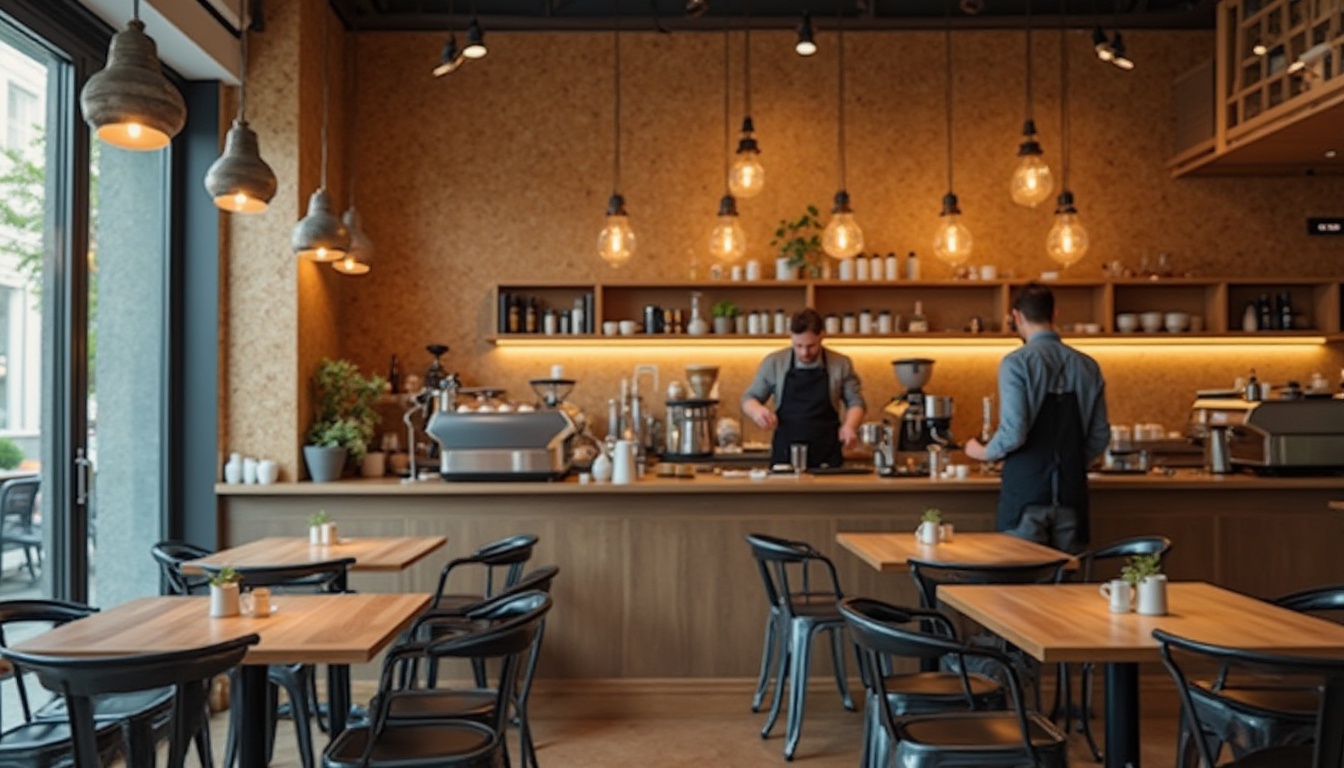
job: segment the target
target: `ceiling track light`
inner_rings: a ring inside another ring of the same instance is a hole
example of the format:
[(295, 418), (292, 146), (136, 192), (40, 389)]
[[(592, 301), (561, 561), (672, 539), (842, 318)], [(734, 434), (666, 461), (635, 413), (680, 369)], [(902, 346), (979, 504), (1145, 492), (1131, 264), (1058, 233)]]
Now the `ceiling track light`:
[(814, 37), (814, 31), (809, 12), (805, 11), (797, 30), (797, 40), (795, 44), (795, 51), (798, 55), (806, 57), (814, 55), (818, 49)]
[(688, 17), (695, 18), (704, 14), (709, 8), (708, 0), (686, 0), (685, 5), (685, 12)]
[(474, 14), (467, 30), (467, 42), (461, 54), (468, 59), (480, 59), (486, 56), (488, 51), (484, 41), (484, 34), (477, 18)]
[(1114, 54), (1110, 43), (1099, 22), (1094, 27), (1091, 38), (1093, 44), (1094, 52), (1098, 59), (1104, 62), (1110, 62)]
[(450, 34), (442, 50), (440, 61), (432, 70), (432, 74), (436, 77), (441, 77), (457, 70), (466, 58), (458, 47), (454, 32)]
[(218, 208), (231, 212), (248, 214), (264, 212), (277, 191), (277, 180), (273, 171), (260, 155), (257, 135), (250, 127), (246, 118), (247, 92), (248, 33), (255, 26), (253, 21), (257, 16), (255, 7), (248, 14), (244, 0), (239, 1), (240, 34), (240, 91), (238, 112), (226, 136), (224, 153), (209, 167), (203, 183)]
[(105, 66), (87, 81), (80, 94), (81, 109), (85, 120), (102, 141), (120, 148), (141, 151), (157, 150), (167, 146), (185, 125), (186, 107), (180, 92), (163, 74), (154, 40), (144, 33), (145, 26), (139, 17), (139, 0), (134, 0), (133, 15), (125, 30), (116, 34), (111, 40)]
[(1111, 43), (1111, 51), (1112, 55), (1110, 62), (1118, 68), (1127, 71), (1134, 69), (1135, 64), (1127, 55), (1126, 48), (1120, 31), (1117, 29)]

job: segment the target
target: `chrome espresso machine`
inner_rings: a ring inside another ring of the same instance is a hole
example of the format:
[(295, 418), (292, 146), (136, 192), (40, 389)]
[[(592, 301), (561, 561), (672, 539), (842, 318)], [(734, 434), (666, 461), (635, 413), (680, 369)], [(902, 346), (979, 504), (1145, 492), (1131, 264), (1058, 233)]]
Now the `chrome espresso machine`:
[(905, 358), (892, 361), (893, 371), (906, 391), (892, 398), (883, 411), (888, 417), (881, 422), (864, 424), (861, 430), (861, 441), (873, 448), (876, 471), (884, 475), (927, 473), (927, 451), (933, 444), (945, 449), (958, 448), (952, 438), (951, 429), (953, 399), (949, 396), (932, 395), (923, 390), (931, 377), (935, 360), (924, 358)]
[(1199, 397), (1192, 403), (1188, 431), (1190, 437), (1204, 441), (1208, 468), (1216, 474), (1246, 467), (1263, 474), (1330, 474), (1344, 471), (1344, 400), (1327, 396), (1248, 400), (1238, 397)]

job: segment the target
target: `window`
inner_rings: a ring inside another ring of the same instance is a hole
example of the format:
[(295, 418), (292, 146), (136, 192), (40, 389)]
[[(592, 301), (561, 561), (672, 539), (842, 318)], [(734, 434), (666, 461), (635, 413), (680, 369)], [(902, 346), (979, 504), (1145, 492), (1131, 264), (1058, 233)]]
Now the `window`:
[[(32, 91), (11, 80), (7, 85), (6, 123), (5, 127), (6, 145), (9, 149), (25, 153), (30, 147), (33, 139), (36, 135), (36, 127), (39, 121), (39, 104), (37, 95)], [(24, 70), (20, 69), (15, 74), (22, 75)]]

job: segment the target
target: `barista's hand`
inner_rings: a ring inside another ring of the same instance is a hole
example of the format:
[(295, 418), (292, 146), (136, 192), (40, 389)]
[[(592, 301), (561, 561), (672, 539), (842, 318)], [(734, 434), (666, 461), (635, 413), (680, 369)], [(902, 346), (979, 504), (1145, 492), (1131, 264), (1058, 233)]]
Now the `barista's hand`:
[(772, 430), (776, 428), (778, 424), (778, 420), (775, 413), (770, 409), (758, 401), (754, 400), (750, 400), (743, 404), (743, 412), (759, 427)]
[(964, 452), (969, 458), (983, 461), (986, 457), (986, 450), (985, 445), (981, 443), (978, 439), (974, 438), (968, 440), (964, 448)]
[(855, 442), (857, 438), (856, 430), (852, 427), (843, 423), (839, 429), (838, 436), (843, 448), (850, 448)]

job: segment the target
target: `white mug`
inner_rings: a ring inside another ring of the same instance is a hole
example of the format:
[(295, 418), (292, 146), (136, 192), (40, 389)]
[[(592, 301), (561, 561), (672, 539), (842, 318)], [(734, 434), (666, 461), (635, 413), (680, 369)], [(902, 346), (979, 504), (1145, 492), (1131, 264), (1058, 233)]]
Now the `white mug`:
[(1167, 614), (1167, 601), (1166, 597), (1167, 577), (1163, 574), (1155, 574), (1144, 579), (1138, 584), (1137, 591), (1136, 609), (1139, 614), (1158, 616)]
[(1133, 586), (1128, 582), (1122, 579), (1115, 579), (1100, 585), (1099, 593), (1109, 599), (1109, 610), (1113, 613), (1129, 613), (1133, 608)]
[(617, 335), (619, 326), (617, 321), (603, 321), (602, 326), (603, 334), (607, 336), (612, 336)]
[(924, 521), (917, 527), (916, 534), (917, 541), (922, 544), (931, 545), (939, 543), (940, 534), (940, 526), (937, 522)]
[(256, 617), (268, 617), (272, 610), (270, 601), (271, 593), (269, 589), (264, 587), (257, 587), (250, 591), (239, 595), (239, 607), (242, 613), (248, 615)]
[(239, 615), (239, 588), (237, 583), (229, 583), (221, 585), (210, 585), (209, 613), (210, 617), (226, 617)]

